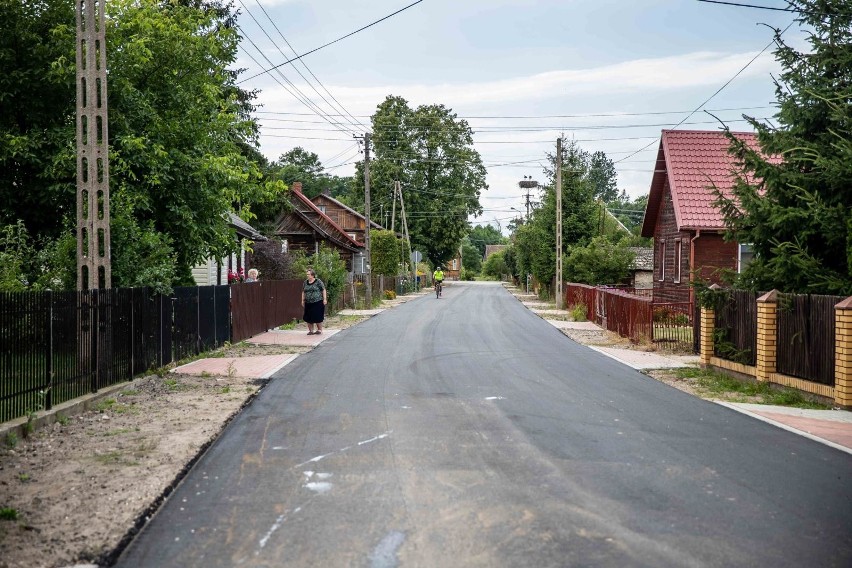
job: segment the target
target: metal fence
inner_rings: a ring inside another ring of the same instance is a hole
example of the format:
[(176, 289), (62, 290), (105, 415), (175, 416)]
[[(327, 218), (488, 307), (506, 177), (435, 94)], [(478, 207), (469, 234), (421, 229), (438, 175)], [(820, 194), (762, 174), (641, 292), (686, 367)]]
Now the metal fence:
[(38, 292), (0, 293), (0, 421), (5, 421), (40, 410), (129, 379), (145, 371), (222, 344), (230, 338), (229, 286), (177, 288), (172, 296), (161, 296), (146, 288), (98, 290), (78, 292)]
[(301, 305), (302, 280), (283, 280), (281, 281), (262, 281), (231, 286), (232, 341), (237, 342), (303, 317), (303, 309)]
[(777, 327), (776, 331), (777, 347), (776, 363), (778, 372), (788, 375), (827, 385), (834, 386), (835, 346), (835, 305), (846, 298), (839, 296), (804, 295), (779, 295), (777, 309)]
[(717, 357), (747, 365), (755, 365), (756, 357), (757, 333), (757, 293), (743, 290), (726, 290), (726, 302), (715, 310), (714, 352)]

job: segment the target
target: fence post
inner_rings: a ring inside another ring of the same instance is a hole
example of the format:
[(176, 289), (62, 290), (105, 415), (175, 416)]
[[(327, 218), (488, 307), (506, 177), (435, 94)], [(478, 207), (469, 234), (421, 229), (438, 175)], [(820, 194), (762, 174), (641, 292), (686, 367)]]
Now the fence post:
[(762, 382), (769, 382), (770, 375), (776, 372), (777, 350), (777, 314), (778, 290), (773, 290), (756, 299), (757, 305), (756, 356), (756, 380)]
[[(714, 355), (715, 308), (701, 307), (700, 328), (700, 363), (705, 366), (711, 365), (711, 359)], [(713, 290), (721, 288), (716, 284), (712, 284), (709, 288)]]
[(835, 403), (842, 407), (852, 407), (852, 296), (835, 305)]

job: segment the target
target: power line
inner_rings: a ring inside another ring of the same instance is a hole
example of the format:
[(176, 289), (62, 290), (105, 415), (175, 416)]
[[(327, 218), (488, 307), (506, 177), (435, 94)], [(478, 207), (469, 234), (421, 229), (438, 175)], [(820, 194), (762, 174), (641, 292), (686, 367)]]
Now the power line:
[[(338, 130), (347, 134), (353, 134), (355, 131), (348, 128), (338, 122), (334, 122), (324, 114), (324, 112), (305, 96), (280, 71), (276, 71), (283, 79), (302, 95), (302, 98), (295, 94), (283, 83), (277, 77), (272, 76), (274, 80), (295, 98), (305, 106), (311, 110), (317, 115), (333, 126)], [(268, 60), (262, 50), (254, 43), (252, 39), (246, 36), (246, 38), (261, 55), (263, 57)], [(257, 64), (260, 65), (254, 57), (241, 45), (237, 46)], [(243, 30), (237, 25), (238, 29)]]
[[(672, 129), (678, 128), (696, 112), (709, 102), (740, 75), (747, 68), (771, 46), (775, 41), (774, 37), (767, 45), (744, 66), (730, 79), (712, 94), (711, 96), (698, 106), (676, 125)], [(653, 141), (642, 148), (622, 159), (615, 161), (614, 164), (619, 163), (648, 148), (656, 142)], [(792, 26), (795, 21), (794, 19), (778, 36), (782, 35)]]
[(237, 82), (236, 84), (240, 84), (247, 81), (267, 73), (282, 66), (293, 62), (349, 37), (354, 35), (377, 24), (398, 14), (422, 2), (424, 0), (418, 0), (384, 17), (343, 36), (305, 53), (281, 63), (245, 79)]
[[(677, 111), (653, 111), (637, 113), (611, 113), (589, 114), (549, 115), (508, 115), (502, 116), (498, 115), (488, 116), (481, 115), (459, 116), (456, 118), (463, 119), (537, 119), (570, 118), (609, 117), (636, 116), (669, 115), (667, 114), (682, 114), (690, 112), (689, 110), (679, 110)], [(738, 111), (751, 110), (759, 110), (768, 108), (772, 108), (770, 104), (762, 106), (729, 108), (719, 109), (709, 109), (709, 111), (714, 113)], [(280, 111), (267, 111), (257, 110), (257, 114), (268, 114), (298, 116), (312, 116), (308, 113), (303, 113)], [(355, 115), (361, 118), (372, 118), (368, 115)]]
[[(368, 128), (355, 118), (331, 93), (312, 71), (304, 61), (300, 59), (301, 64), (337, 105), (340, 110), (350, 117), (354, 121), (352, 126), (359, 126), (364, 129)], [(295, 50), (277, 26), (259, 0), (255, 0), (255, 2), (287, 45), (295, 56), (297, 54)], [(332, 109), (337, 110), (325, 97), (314, 88), (314, 90)], [(299, 72), (303, 79), (310, 84), (307, 78)], [(292, 67), (298, 71), (298, 69), (295, 65)], [(245, 7), (242, 1), (239, 2)], [(283, 51), (279, 50), (283, 56)], [(248, 8), (245, 9), (248, 13)]]
[(772, 7), (768, 6), (747, 4), (739, 3), (717, 0), (697, 0), (701, 2), (726, 5), (770, 10), (790, 12), (795, 12), (795, 10), (788, 8)]

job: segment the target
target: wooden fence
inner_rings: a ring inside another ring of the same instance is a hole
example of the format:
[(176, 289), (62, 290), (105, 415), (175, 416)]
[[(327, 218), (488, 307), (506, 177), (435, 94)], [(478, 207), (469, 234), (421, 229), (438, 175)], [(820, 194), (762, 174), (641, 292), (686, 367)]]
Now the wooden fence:
[(762, 295), (741, 291), (729, 291), (723, 295), (723, 305), (712, 308), (701, 308), (701, 357), (702, 363), (754, 377), (758, 380), (787, 386), (830, 399), (843, 406), (852, 406), (852, 298), (783, 294), (773, 291)]
[(617, 286), (592, 286), (584, 284), (565, 283), (565, 306), (584, 306), (586, 319), (635, 342), (649, 341), (661, 348), (684, 351), (694, 351), (697, 347), (694, 311), (692, 303), (655, 302), (652, 290)]

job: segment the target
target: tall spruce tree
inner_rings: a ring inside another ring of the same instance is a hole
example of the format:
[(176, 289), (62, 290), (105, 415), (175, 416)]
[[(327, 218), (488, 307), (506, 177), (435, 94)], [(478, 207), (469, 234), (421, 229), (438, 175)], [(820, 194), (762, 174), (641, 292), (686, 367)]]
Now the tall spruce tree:
[(783, 66), (783, 72), (775, 82), (778, 108), (775, 127), (746, 116), (757, 131), (760, 148), (751, 148), (728, 132), (732, 151), (740, 165), (731, 200), (716, 190), (717, 203), (723, 211), (730, 239), (753, 245), (756, 257), (740, 277), (737, 284), (752, 289), (773, 289), (802, 293), (852, 294), (852, 40), (852, 4), (847, 0), (789, 0), (788, 5), (797, 11), (799, 23), (809, 30), (810, 51), (802, 53), (784, 42), (779, 30), (775, 30), (776, 56)]

